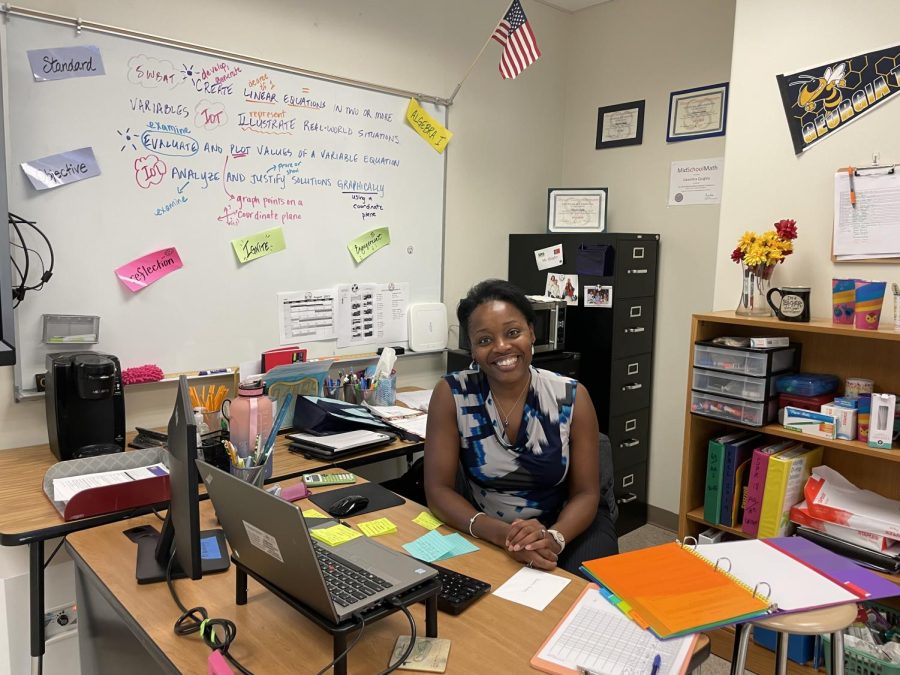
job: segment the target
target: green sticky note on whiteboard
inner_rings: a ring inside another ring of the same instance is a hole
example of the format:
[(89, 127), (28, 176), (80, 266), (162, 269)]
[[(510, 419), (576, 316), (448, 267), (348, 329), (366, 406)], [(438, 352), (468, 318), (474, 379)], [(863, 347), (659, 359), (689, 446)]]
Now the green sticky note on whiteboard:
[(241, 238), (232, 240), (231, 243), (239, 260), (242, 264), (286, 249), (282, 227), (276, 227)]
[(388, 227), (382, 227), (370, 231), (354, 239), (348, 244), (348, 248), (357, 263), (361, 262), (384, 246), (390, 244), (390, 235)]

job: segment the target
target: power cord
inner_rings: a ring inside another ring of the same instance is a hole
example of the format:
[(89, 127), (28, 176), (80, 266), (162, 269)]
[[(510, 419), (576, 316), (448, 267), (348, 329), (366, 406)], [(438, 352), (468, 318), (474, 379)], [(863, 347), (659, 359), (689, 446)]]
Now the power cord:
[(408, 659), (414, 648), (417, 636), (416, 624), (414, 619), (406, 606), (395, 597), (392, 597), (389, 602), (400, 609), (406, 616), (409, 622), (411, 633), (409, 643), (404, 652), (399, 658), (396, 663), (392, 664), (385, 670), (377, 675), (386, 675), (396, 670)]
[(316, 673), (316, 675), (322, 675), (331, 668), (341, 659), (347, 656), (351, 649), (354, 648), (359, 641), (364, 631), (365, 625), (365, 619), (363, 615), (357, 612), (352, 614), (352, 616), (359, 624), (359, 629), (354, 639), (342, 653), (336, 657), (329, 663)]
[[(22, 250), (24, 261), (24, 271), (11, 255), (10, 258), (20, 277), (19, 284), (11, 290), (15, 308), (23, 301), (26, 291), (33, 290), (39, 291), (51, 279), (55, 262), (55, 255), (49, 239), (41, 229), (37, 226), (36, 222), (27, 220), (11, 212), (8, 212), (8, 222), (15, 231), (20, 243), (10, 242), (14, 246)], [(32, 228), (44, 241), (49, 252), (50, 261), (48, 269), (45, 265), (43, 258), (35, 249), (29, 248), (22, 233), (19, 225), (26, 225)], [(30, 267), (30, 253), (34, 253), (40, 261), (42, 270), (39, 283), (28, 286), (28, 278)]]
[[(188, 609), (184, 606), (176, 592), (171, 575), (175, 559), (175, 551), (174, 546), (166, 568), (166, 582), (170, 592), (176, 604), (182, 613), (173, 625), (175, 634), (183, 637), (199, 631), (205, 644), (213, 650), (217, 650), (244, 675), (253, 675), (251, 671), (242, 666), (229, 652), (230, 647), (237, 635), (237, 628), (233, 621), (226, 619), (209, 619), (207, 610), (203, 607), (199, 606)], [(218, 636), (215, 631), (215, 627), (221, 627), (223, 636)]]

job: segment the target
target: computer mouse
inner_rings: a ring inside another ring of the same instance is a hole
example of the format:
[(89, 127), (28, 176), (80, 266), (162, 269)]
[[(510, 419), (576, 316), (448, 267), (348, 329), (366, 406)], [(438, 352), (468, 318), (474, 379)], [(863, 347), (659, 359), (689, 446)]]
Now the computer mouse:
[(337, 501), (328, 509), (328, 513), (333, 516), (340, 517), (348, 516), (358, 512), (365, 508), (369, 504), (369, 499), (362, 495), (349, 495)]

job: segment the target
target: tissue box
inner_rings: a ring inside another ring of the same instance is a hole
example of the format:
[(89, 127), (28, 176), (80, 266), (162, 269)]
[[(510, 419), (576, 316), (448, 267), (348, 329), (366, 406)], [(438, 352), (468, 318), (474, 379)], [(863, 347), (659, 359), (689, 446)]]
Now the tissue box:
[(836, 438), (836, 421), (834, 416), (790, 406), (783, 408), (783, 426), (789, 430), (821, 438), (832, 439)]
[(820, 412), (834, 417), (836, 422), (835, 427), (835, 438), (845, 440), (856, 440), (856, 419), (857, 413), (856, 409), (849, 408), (834, 404), (822, 405)]
[(876, 393), (872, 395), (868, 435), (868, 446), (876, 448), (891, 448), (896, 404), (896, 396), (892, 394), (880, 394)]

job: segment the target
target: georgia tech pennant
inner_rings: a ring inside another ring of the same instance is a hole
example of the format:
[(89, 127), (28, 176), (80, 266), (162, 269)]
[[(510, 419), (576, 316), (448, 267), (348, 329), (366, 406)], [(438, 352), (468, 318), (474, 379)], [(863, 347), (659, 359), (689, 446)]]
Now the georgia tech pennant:
[(818, 141), (841, 129), (854, 120), (890, 98), (900, 89), (900, 46), (894, 46), (794, 73), (778, 75), (777, 79), (790, 131), (795, 153), (799, 155)]

